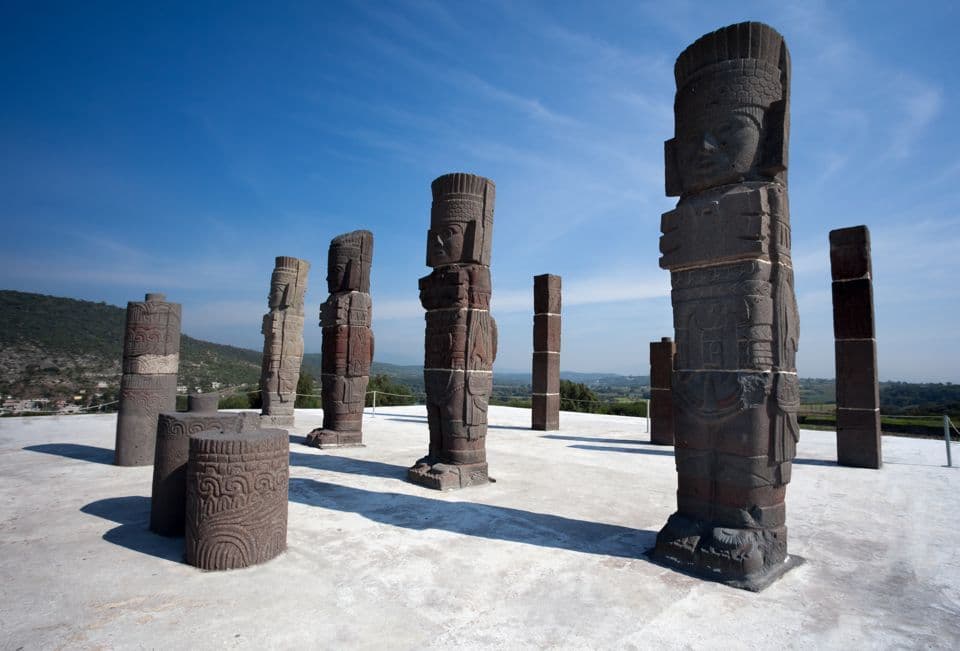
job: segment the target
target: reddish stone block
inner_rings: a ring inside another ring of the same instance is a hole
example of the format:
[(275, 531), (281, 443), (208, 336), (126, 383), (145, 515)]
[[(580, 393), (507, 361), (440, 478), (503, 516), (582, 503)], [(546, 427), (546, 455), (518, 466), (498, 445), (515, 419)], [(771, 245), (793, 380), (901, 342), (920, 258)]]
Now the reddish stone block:
[(533, 341), (533, 350), (536, 352), (560, 352), (561, 340), (561, 319), (560, 315), (553, 315), (539, 314), (534, 316)]
[(829, 235), (832, 279), (836, 281), (872, 277), (870, 239), (869, 230), (865, 225), (832, 230)]
[(837, 408), (837, 437), (838, 465), (878, 469), (882, 466), (882, 443), (880, 417), (879, 411), (868, 411)]
[(843, 408), (868, 409), (876, 409), (880, 407), (877, 368), (876, 341), (872, 339), (864, 340), (839, 340), (835, 342), (836, 366), (836, 398), (838, 407)]
[(548, 394), (553, 393), (559, 393), (560, 385), (559, 354), (542, 352), (533, 352), (533, 362), (532, 393), (544, 393)]
[(532, 429), (543, 431), (554, 431), (559, 429), (559, 418), (560, 396), (556, 395), (532, 394)]
[(875, 338), (872, 281), (868, 278), (838, 282), (834, 282), (832, 288), (833, 298), (834, 334), (836, 339), (862, 339)]
[(534, 314), (541, 314), (546, 313), (555, 314), (561, 314), (561, 277), (556, 275), (548, 274), (542, 275), (534, 276)]

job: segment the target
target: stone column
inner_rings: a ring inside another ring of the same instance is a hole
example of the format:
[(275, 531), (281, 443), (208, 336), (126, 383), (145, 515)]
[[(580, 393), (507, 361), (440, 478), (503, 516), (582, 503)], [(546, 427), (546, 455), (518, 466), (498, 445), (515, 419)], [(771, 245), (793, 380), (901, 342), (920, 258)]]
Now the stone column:
[(330, 296), (320, 307), (320, 321), (323, 335), (322, 367), (323, 426), (310, 432), (305, 439), (308, 445), (321, 448), (355, 446), (362, 446), (362, 417), (374, 348), (374, 340), (371, 328), (372, 304), (370, 293), (370, 272), (373, 250), (373, 235), (370, 231), (359, 230), (336, 237), (330, 242), (327, 279)]
[(534, 277), (534, 318), (533, 341), (532, 396), (532, 429), (544, 431), (559, 430), (560, 391), (559, 386), (561, 331), (561, 276), (544, 274)]
[(156, 533), (168, 536), (183, 536), (186, 492), (186, 471), (189, 453), (189, 436), (207, 431), (228, 432), (244, 432), (256, 430), (259, 426), (259, 415), (254, 412), (218, 412), (219, 393), (188, 395), (188, 411), (161, 413), (158, 418), (157, 437), (152, 490), (150, 529)]
[(289, 457), (289, 435), (285, 429), (265, 429), (244, 433), (203, 432), (190, 436), (187, 475), (185, 532), (186, 560), (188, 564), (207, 570), (221, 570), (241, 568), (267, 561), (286, 550), (288, 507)]
[(675, 137), (666, 143), (666, 189), (669, 196), (681, 196), (676, 209), (661, 216), (660, 267), (670, 270), (676, 347), (672, 385), (678, 479), (677, 510), (658, 534), (653, 559), (735, 587), (760, 590), (798, 561), (787, 555), (785, 495), (799, 434), (796, 417), (800, 397), (795, 366), (799, 321), (794, 294), (786, 177), (790, 74), (789, 55), (781, 34), (761, 23), (741, 23), (703, 36), (680, 55), (676, 63)]
[(835, 342), (837, 415), (837, 454), (839, 465), (878, 469), (882, 465), (880, 410), (872, 284), (872, 272), (869, 231), (865, 225), (830, 231), (829, 235), (831, 259)]
[(671, 390), (673, 363), (676, 346), (670, 337), (663, 337), (660, 342), (650, 342), (650, 364), (651, 392), (649, 410), (651, 442), (660, 445), (674, 445), (673, 400)]
[(270, 310), (263, 318), (262, 333), (265, 337), (260, 384), (262, 400), (262, 424), (269, 426), (293, 427), (294, 422), (294, 408), (297, 386), (304, 349), (303, 337), (304, 317), (304, 298), (310, 264), (306, 261), (291, 257), (277, 256), (271, 282), (271, 289), (268, 301)]
[(115, 464), (122, 466), (139, 466), (152, 464), (154, 460), (158, 414), (162, 411), (171, 411), (175, 409), (181, 321), (181, 304), (166, 302), (163, 293), (148, 293), (143, 302), (129, 302), (127, 309), (115, 450)]
[(433, 201), (427, 243), (427, 264), (435, 270), (419, 281), (421, 302), (426, 310), (424, 377), (430, 437), (429, 453), (407, 471), (410, 482), (436, 489), (458, 488), (489, 482), (485, 448), (488, 402), (492, 389), (492, 369), (497, 347), (497, 328), (489, 310), (491, 291), (490, 266), (495, 190), (492, 180), (470, 174), (456, 173), (439, 177), (432, 184)]

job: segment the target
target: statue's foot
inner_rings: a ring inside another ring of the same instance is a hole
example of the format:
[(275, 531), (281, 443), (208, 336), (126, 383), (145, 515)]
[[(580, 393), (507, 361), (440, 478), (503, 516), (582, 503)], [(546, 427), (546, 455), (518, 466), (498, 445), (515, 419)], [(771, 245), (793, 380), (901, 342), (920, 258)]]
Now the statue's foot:
[(307, 434), (305, 443), (309, 446), (320, 448), (351, 447), (363, 447), (362, 438), (362, 431), (342, 431), (318, 428)]
[(803, 560), (798, 557), (787, 557), (786, 527), (762, 529), (740, 529), (714, 526), (710, 523), (691, 519), (675, 512), (658, 534), (656, 546), (647, 553), (655, 561), (701, 577), (721, 582), (731, 586), (756, 591), (761, 590)]
[(440, 490), (447, 490), (488, 483), (492, 481), (488, 475), (488, 467), (486, 463), (468, 464), (452, 464), (439, 462), (429, 457), (424, 457), (416, 462), (407, 472), (407, 479), (413, 483), (429, 488)]

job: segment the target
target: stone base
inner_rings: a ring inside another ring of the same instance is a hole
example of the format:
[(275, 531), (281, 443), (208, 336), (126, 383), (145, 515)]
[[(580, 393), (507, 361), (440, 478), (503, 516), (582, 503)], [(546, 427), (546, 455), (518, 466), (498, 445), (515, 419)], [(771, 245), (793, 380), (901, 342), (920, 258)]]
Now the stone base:
[(440, 490), (446, 490), (464, 488), (470, 486), (486, 484), (495, 481), (488, 476), (488, 463), (482, 463), (455, 465), (436, 462), (426, 457), (417, 462), (414, 466), (408, 469), (407, 474), (408, 481), (425, 487)]
[(273, 415), (261, 414), (260, 419), (260, 426), (263, 428), (292, 428), (295, 424), (295, 418), (293, 414), (285, 415)]
[(307, 434), (305, 444), (309, 446), (322, 449), (327, 448), (350, 447), (365, 447), (362, 441), (362, 431), (340, 431), (318, 428)]
[(732, 587), (758, 592), (804, 561), (800, 556), (787, 556), (786, 527), (767, 529), (738, 529), (713, 527), (708, 523), (692, 520), (675, 512), (658, 534), (655, 547), (645, 552), (652, 561), (699, 578), (720, 582)]

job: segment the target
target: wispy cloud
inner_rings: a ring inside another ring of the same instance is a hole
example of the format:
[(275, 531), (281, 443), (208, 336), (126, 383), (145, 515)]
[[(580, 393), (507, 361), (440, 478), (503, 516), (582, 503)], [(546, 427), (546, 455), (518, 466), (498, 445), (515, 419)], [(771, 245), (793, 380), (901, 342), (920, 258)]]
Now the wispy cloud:
[(901, 114), (894, 122), (896, 126), (894, 130), (889, 153), (893, 158), (902, 159), (911, 155), (915, 143), (924, 136), (927, 129), (941, 112), (943, 105), (943, 93), (941, 89), (916, 78), (902, 76), (898, 83), (892, 85), (897, 91)]

